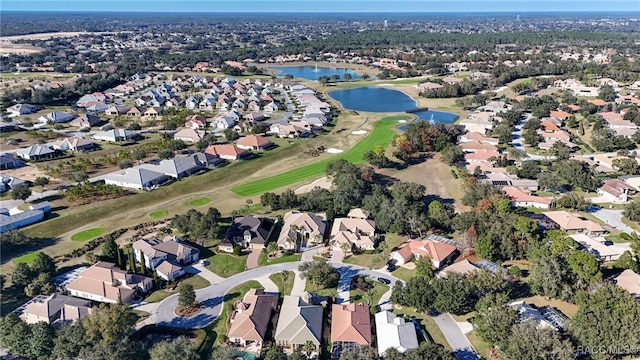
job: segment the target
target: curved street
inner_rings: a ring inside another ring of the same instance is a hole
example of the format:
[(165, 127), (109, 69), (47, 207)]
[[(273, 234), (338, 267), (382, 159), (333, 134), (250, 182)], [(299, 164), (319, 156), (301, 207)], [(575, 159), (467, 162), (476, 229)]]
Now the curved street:
[[(182, 328), (202, 328), (216, 320), (221, 313), (225, 294), (234, 287), (250, 280), (258, 280), (283, 270), (296, 271), (301, 262), (289, 262), (255, 268), (235, 275), (196, 291), (196, 299), (201, 305), (201, 311), (197, 314), (190, 317), (178, 317), (174, 311), (178, 303), (178, 294), (172, 295), (159, 303), (148, 318), (138, 324), (138, 328), (147, 325), (154, 324), (171, 327)], [(341, 274), (341, 280), (355, 276), (367, 276), (371, 278), (383, 277), (391, 280), (390, 290), (381, 297), (380, 304), (384, 305), (388, 303), (391, 290), (396, 281), (400, 280), (387, 273), (355, 265), (332, 262), (330, 263)]]

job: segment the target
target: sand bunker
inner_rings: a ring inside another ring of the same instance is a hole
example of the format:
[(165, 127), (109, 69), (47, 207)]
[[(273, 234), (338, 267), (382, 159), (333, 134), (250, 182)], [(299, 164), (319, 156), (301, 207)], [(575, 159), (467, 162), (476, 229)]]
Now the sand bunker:
[(398, 120), (399, 123), (407, 123), (407, 120)]
[(295, 194), (300, 194), (310, 192), (313, 188), (318, 187), (320, 187), (326, 189), (330, 189), (331, 187), (331, 179), (330, 181), (327, 177), (323, 177), (313, 181), (312, 183), (302, 186), (295, 190), (294, 191)]
[(335, 154), (340, 153), (342, 153), (344, 150), (333, 148), (328, 148), (326, 151), (329, 153)]
[(356, 135), (360, 135), (365, 134), (368, 132), (364, 130), (354, 130), (356, 131), (352, 131), (352, 134)]

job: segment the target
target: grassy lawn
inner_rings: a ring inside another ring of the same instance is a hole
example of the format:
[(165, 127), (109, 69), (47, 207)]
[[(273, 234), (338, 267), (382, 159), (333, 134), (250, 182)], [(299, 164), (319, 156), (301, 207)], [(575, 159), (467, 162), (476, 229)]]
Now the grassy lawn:
[(353, 163), (363, 163), (363, 153), (373, 150), (379, 145), (385, 147), (389, 145), (395, 133), (391, 126), (397, 123), (398, 120), (403, 119), (410, 120), (411, 116), (395, 116), (384, 118), (375, 124), (373, 131), (365, 137), (349, 150), (332, 157), (270, 177), (251, 182), (232, 188), (232, 191), (243, 196), (254, 196), (292, 184), (303, 180), (319, 176), (323, 174), (328, 163), (334, 161), (341, 159), (347, 160)]
[[(373, 300), (372, 304), (368, 305), (375, 305), (370, 308), (373, 314), (377, 312), (376, 304), (377, 305), (382, 295), (386, 293), (389, 289), (389, 286), (374, 280), (372, 280), (374, 287), (372, 290), (375, 292), (375, 295), (372, 300)], [(350, 290), (350, 302), (355, 303), (367, 303), (367, 298), (364, 292), (358, 289)]]
[(212, 199), (207, 197), (203, 197), (203, 198), (196, 199), (190, 202), (190, 205), (195, 206), (201, 206), (209, 203), (213, 200)]
[(425, 329), (433, 341), (438, 344), (443, 345), (447, 351), (452, 351), (451, 347), (446, 340), (444, 336), (434, 321), (429, 315), (417, 312), (414, 308), (402, 307), (400, 308), (394, 308), (393, 313), (397, 315), (404, 315), (418, 319), (420, 323)]
[(386, 260), (381, 252), (377, 254), (367, 254), (351, 255), (343, 260), (343, 262), (349, 264), (353, 264), (369, 268), (370, 269), (377, 269), (382, 267), (386, 264)]
[(621, 237), (621, 233), (616, 233), (614, 234), (610, 234), (605, 236), (605, 239), (611, 241), (612, 241), (615, 243), (626, 243), (629, 241), (627, 240), (626, 240)]
[(149, 216), (153, 218), (159, 218), (164, 216), (168, 214), (168, 211), (166, 210), (156, 210), (150, 213), (149, 212)]
[(489, 351), (491, 348), (490, 344), (479, 338), (475, 331), (472, 331), (467, 334), (466, 335), (469, 341), (472, 345), (478, 354), (483, 358), (488, 358)]
[(224, 277), (229, 277), (233, 275), (237, 274), (246, 270), (246, 263), (247, 255), (236, 256), (232, 254), (219, 253), (207, 258), (209, 264), (207, 268), (218, 275)]
[(13, 264), (24, 263), (30, 263), (35, 260), (38, 255), (39, 251), (35, 251), (35, 252), (28, 253), (12, 260)]
[(291, 293), (295, 279), (295, 273), (291, 271), (284, 271), (289, 275), (287, 275), (286, 283), (283, 278), (282, 272), (275, 273), (270, 275), (269, 277), (278, 287), (279, 293), (280, 291), (281, 296), (288, 295)]
[(305, 291), (315, 293), (321, 296), (327, 296), (329, 297), (337, 295), (337, 285), (336, 283), (336, 287), (330, 287), (324, 288), (320, 286), (316, 287), (317, 286), (310, 281), (306, 281), (305, 284)]
[[(150, 303), (157, 302), (161, 301), (177, 292), (177, 288), (173, 291), (168, 291), (165, 289), (161, 289), (154, 292), (145, 298), (145, 301)], [(210, 286), (210, 282), (198, 275), (194, 275), (180, 282), (191, 284), (195, 290), (203, 288)]]
[(543, 306), (550, 306), (560, 311), (570, 319), (575, 315), (578, 310), (579, 306), (568, 302), (556, 299), (550, 299), (548, 300), (541, 296), (538, 295), (530, 297), (521, 299), (530, 304), (532, 304), (539, 308)]
[(391, 273), (394, 277), (407, 281), (411, 278), (415, 276), (416, 274), (415, 270), (410, 270), (403, 267), (399, 267)]
[(262, 252), (260, 255), (257, 263), (261, 266), (271, 265), (276, 264), (290, 262), (296, 262), (301, 260), (301, 253), (293, 254), (285, 254), (277, 258), (269, 259), (267, 253)]
[(219, 345), (224, 340), (224, 336), (228, 330), (228, 318), (234, 302), (242, 298), (246, 292), (247, 292), (252, 288), (256, 288), (263, 289), (259, 282), (254, 280), (252, 280), (238, 285), (228, 291), (224, 298), (223, 309), (219, 318), (215, 321), (211, 330), (215, 333), (215, 343)]
[(93, 229), (88, 229), (74, 234), (70, 237), (74, 241), (85, 241), (93, 239), (98, 237), (104, 234), (105, 232), (105, 228), (91, 228)]

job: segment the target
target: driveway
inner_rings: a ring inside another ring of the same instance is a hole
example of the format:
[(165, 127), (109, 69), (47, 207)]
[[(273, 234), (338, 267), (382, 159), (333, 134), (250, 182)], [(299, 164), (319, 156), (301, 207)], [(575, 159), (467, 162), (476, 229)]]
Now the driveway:
[(259, 257), (262, 252), (262, 250), (257, 250), (253, 249), (249, 254), (246, 261), (246, 265), (247, 269), (253, 269), (258, 267), (258, 261)]
[(295, 270), (294, 273), (294, 282), (290, 295), (293, 296), (301, 296), (304, 292), (306, 284), (306, 279), (301, 279), (299, 271)]
[[(197, 314), (190, 317), (179, 317), (173, 312), (178, 304), (178, 295), (173, 295), (161, 301), (149, 317), (137, 325), (138, 328), (148, 324), (152, 324), (180, 328), (202, 328), (212, 323), (221, 313), (225, 294), (233, 287), (250, 280), (255, 280), (283, 270), (296, 271), (301, 262), (290, 262), (255, 268), (227, 278), (220, 282), (196, 291), (196, 301), (201, 304), (201, 311)], [(335, 263), (331, 263), (346, 281), (346, 276), (362, 276), (377, 277), (379, 273), (360, 266)], [(298, 295), (304, 291), (304, 282), (296, 276), (293, 294)], [(385, 276), (392, 281), (391, 287), (398, 279), (389, 275)]]
[(211, 285), (214, 285), (222, 282), (226, 279), (216, 274), (209, 270), (204, 266), (200, 264), (196, 263), (189, 266), (185, 268), (185, 271), (190, 274), (196, 274), (200, 276), (209, 281)]
[(268, 293), (279, 293), (279, 290), (277, 286), (269, 277), (272, 274), (268, 274), (260, 277), (256, 279), (264, 288), (264, 291)]
[(587, 211), (602, 221), (618, 230), (628, 233), (635, 232), (635, 230), (624, 224), (621, 220), (623, 216), (623, 210), (617, 210), (605, 209), (590, 207)]
[(432, 316), (432, 318), (436, 323), (454, 352), (454, 354), (458, 360), (463, 360), (480, 359), (467, 338), (450, 314), (446, 313), (436, 316)]

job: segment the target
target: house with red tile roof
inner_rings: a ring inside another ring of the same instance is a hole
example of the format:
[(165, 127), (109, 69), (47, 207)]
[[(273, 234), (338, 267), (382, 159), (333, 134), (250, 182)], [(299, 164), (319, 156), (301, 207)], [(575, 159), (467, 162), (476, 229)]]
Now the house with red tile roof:
[(78, 277), (66, 286), (66, 290), (70, 295), (95, 301), (109, 303), (121, 303), (126, 304), (132, 301), (136, 293), (145, 293), (152, 288), (153, 279), (147, 277), (131, 273), (117, 268), (115, 264), (102, 261), (95, 264), (78, 275)]
[(499, 143), (499, 139), (490, 137), (487, 136), (482, 133), (476, 132), (469, 132), (469, 133), (462, 135), (459, 140), (460, 143), (477, 141), (478, 142), (486, 144), (494, 145), (498, 145)]
[(454, 258), (457, 253), (457, 248), (450, 244), (441, 241), (425, 239), (426, 240), (412, 240), (400, 247), (398, 250), (391, 253), (389, 257), (397, 262), (395, 264), (402, 265), (410, 261), (424, 257), (429, 257), (434, 267), (438, 269)]
[(506, 186), (501, 189), (510, 200), (513, 206), (522, 207), (531, 207), (547, 209), (551, 208), (552, 203), (553, 203), (552, 199), (540, 196), (532, 195), (530, 191), (511, 186)]
[(493, 151), (497, 152), (498, 150), (496, 146), (491, 144), (485, 143), (475, 140), (472, 141), (462, 142), (458, 146), (464, 151), (470, 153), (474, 153), (478, 151)]
[(369, 305), (362, 303), (356, 304), (332, 304), (331, 327), (331, 359), (339, 359), (342, 353), (350, 352), (359, 347), (370, 347), (372, 340), (370, 309)]
[(211, 145), (205, 149), (205, 153), (218, 156), (222, 159), (231, 160), (238, 160), (250, 155), (250, 152), (244, 149), (242, 149), (234, 145), (226, 144), (221, 145)]
[(259, 151), (261, 152), (270, 149), (275, 145), (265, 137), (260, 135), (249, 135), (238, 140), (237, 139), (236, 145), (238, 148), (248, 150), (255, 151)]
[(571, 114), (567, 112), (563, 111), (557, 111), (551, 110), (549, 116), (564, 121), (570, 118), (571, 116)]
[(599, 99), (592, 99), (594, 100), (589, 100), (589, 104), (590, 103), (598, 107), (603, 107), (607, 105), (608, 103), (606, 101)]

